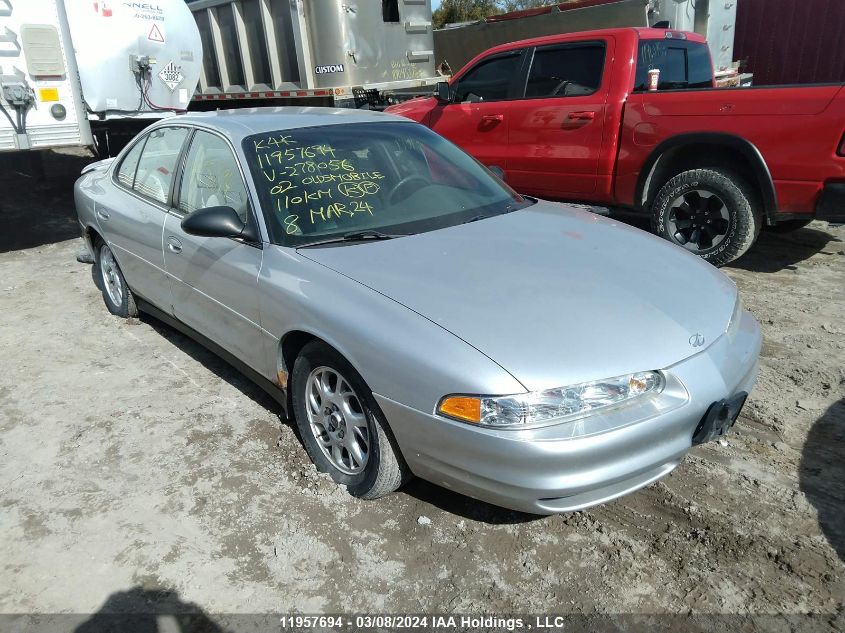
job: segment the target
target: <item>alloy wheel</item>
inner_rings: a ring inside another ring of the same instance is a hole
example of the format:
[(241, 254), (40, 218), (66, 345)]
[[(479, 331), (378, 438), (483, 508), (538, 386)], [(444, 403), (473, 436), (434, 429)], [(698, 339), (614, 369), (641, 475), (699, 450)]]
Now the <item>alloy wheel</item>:
[(305, 403), (310, 428), (322, 452), (337, 469), (348, 475), (356, 475), (362, 472), (368, 463), (370, 452), (370, 433), (367, 418), (360, 399), (348, 381), (338, 371), (322, 365), (311, 372), (306, 383)]
[(111, 251), (108, 246), (102, 245), (100, 252), (100, 266), (102, 281), (105, 289), (109, 297), (115, 306), (121, 306), (124, 298), (124, 289), (117, 263)]
[(712, 192), (700, 189), (695, 189), (682, 194), (671, 203), (667, 221), (667, 233), (674, 242), (693, 252), (700, 252), (716, 247), (726, 238), (730, 225), (730, 217), (727, 207), (720, 197)]

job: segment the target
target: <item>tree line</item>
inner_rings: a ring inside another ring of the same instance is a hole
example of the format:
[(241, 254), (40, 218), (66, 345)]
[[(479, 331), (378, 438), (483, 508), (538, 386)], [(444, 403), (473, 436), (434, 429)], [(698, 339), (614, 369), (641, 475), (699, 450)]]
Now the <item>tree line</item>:
[(476, 21), (492, 15), (507, 12), (539, 7), (555, 4), (554, 0), (443, 0), (440, 6), (433, 14), (433, 28), (441, 28), (446, 24), (470, 21)]

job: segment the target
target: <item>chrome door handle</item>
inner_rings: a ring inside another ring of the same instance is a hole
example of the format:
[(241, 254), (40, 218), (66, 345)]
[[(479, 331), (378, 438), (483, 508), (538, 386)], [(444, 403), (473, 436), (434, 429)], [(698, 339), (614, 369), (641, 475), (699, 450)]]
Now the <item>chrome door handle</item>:
[(109, 220), (110, 216), (106, 211), (101, 208), (98, 208), (96, 212), (97, 216), (101, 219), (105, 221)]
[(168, 248), (171, 252), (179, 254), (182, 250), (182, 243), (177, 238), (173, 236), (169, 236), (167, 242), (168, 240)]

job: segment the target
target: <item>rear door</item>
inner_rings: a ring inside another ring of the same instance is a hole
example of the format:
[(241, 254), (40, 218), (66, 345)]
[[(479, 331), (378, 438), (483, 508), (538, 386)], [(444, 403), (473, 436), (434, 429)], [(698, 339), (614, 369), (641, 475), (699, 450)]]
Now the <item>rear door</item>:
[(599, 159), (601, 155), (609, 89), (608, 59), (612, 59), (613, 40), (599, 39), (536, 47), (529, 54), (527, 79), (519, 98), (509, 104), (509, 142), (508, 181), (518, 192), (554, 198), (570, 198), (592, 193), (597, 189)]
[(455, 80), (451, 86), (451, 102), (436, 105), (431, 114), (430, 127), (462, 148), (487, 166), (498, 166), (507, 172), (509, 151), (508, 132), (510, 121), (509, 108), (519, 86), (518, 78), (524, 58), (524, 50), (517, 50), (492, 55), (481, 60)]
[(121, 159), (114, 172), (115, 193), (96, 205), (97, 221), (125, 276), (128, 284), (137, 295), (164, 310), (170, 311), (170, 288), (164, 270), (164, 260), (162, 250), (162, 231), (170, 199), (173, 177), (181, 150), (188, 133), (186, 127), (159, 127), (138, 139)]
[(198, 129), (191, 140), (182, 171), (176, 204), (166, 217), (164, 229), (164, 253), (165, 267), (171, 282), (174, 315), (182, 322), (213, 341), (257, 371), (263, 371), (257, 291), (257, 280), (263, 254), (262, 245), (249, 243), (241, 239), (196, 236), (185, 233), (181, 227), (182, 219), (196, 209), (214, 206), (231, 206), (244, 221), (255, 222), (240, 166), (229, 143), (222, 136)]

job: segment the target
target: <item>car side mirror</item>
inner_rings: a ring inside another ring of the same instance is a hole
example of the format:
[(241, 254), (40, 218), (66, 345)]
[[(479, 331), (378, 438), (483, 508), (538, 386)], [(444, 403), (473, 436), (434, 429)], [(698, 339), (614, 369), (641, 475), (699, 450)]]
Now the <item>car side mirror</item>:
[(234, 209), (229, 206), (214, 206), (195, 210), (181, 221), (181, 227), (186, 233), (197, 236), (210, 237), (242, 238), (251, 242), (259, 241), (255, 229), (248, 223), (244, 223)]
[(451, 101), (451, 96), (450, 87), (448, 82), (437, 82), (437, 97), (438, 101), (442, 102), (447, 103)]

